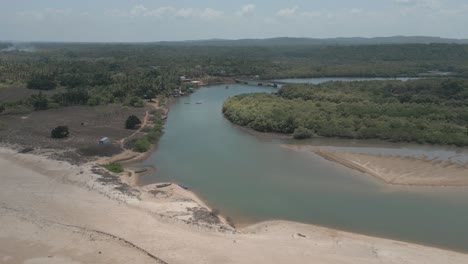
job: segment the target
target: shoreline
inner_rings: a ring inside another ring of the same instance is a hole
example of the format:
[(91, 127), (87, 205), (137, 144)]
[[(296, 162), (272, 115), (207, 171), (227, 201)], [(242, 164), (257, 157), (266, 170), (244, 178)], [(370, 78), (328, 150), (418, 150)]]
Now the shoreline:
[[(1, 239), (6, 235), (20, 248), (27, 247), (23, 240), (32, 239), (41, 245), (49, 245), (54, 242), (48, 234), (53, 234), (53, 238), (63, 240), (68, 239), (69, 234), (65, 227), (60, 228), (48, 223), (49, 219), (53, 219), (62, 225), (70, 225), (78, 227), (86, 226), (86, 230), (97, 230), (125, 240), (150, 253), (154, 256), (169, 263), (183, 263), (189, 261), (193, 263), (219, 263), (219, 257), (229, 256), (230, 263), (247, 263), (253, 259), (260, 263), (270, 263), (274, 261), (288, 260), (292, 263), (316, 262), (339, 263), (382, 263), (390, 263), (394, 255), (414, 263), (422, 263), (439, 258), (437, 264), (449, 259), (454, 263), (466, 263), (468, 256), (467, 252), (460, 252), (394, 240), (369, 236), (313, 225), (281, 220), (264, 221), (237, 229), (230, 229), (223, 223), (201, 223), (191, 219), (195, 214), (210, 215), (207, 206), (192, 192), (174, 185), (165, 190), (154, 189), (151, 185), (137, 188), (141, 193), (136, 198), (130, 193), (120, 193), (90, 172), (93, 167), (93, 162), (80, 167), (65, 162), (52, 160), (41, 154), (22, 154), (0, 146), (0, 162), (7, 173), (1, 176), (3, 183), (0, 187), (0, 210), (5, 212), (0, 215), (3, 224), (0, 228), (0, 246), (7, 242)], [(97, 250), (88, 247), (89, 243), (82, 236), (80, 242), (68, 242), (56, 247), (52, 256), (80, 258), (65, 248), (74, 248), (80, 252)], [(107, 257), (106, 253), (118, 250), (119, 254), (136, 254), (141, 258), (146, 257), (133, 249), (112, 244), (113, 251), (105, 250), (103, 255), (96, 253), (95, 258)], [(43, 227), (36, 230), (30, 223), (38, 222), (34, 215), (40, 215)], [(21, 235), (20, 228), (27, 228), (35, 234), (34, 238)], [(193, 240), (198, 246), (188, 246), (189, 250), (179, 246), (187, 240)], [(266, 243), (265, 247), (258, 247), (258, 239)], [(68, 205), (68, 200), (77, 202), (72, 208)], [(64, 197), (58, 200), (51, 199), (49, 195)], [(147, 232), (154, 233), (150, 238), (138, 239), (145, 237)], [(187, 210), (193, 215), (187, 215), (186, 207), (202, 209)], [(374, 254), (373, 251), (393, 253), (389, 254)], [(21, 186), (22, 192), (18, 193), (15, 186)], [(169, 244), (177, 251), (167, 250)], [(122, 224), (108, 224), (116, 220)], [(141, 228), (145, 228), (145, 233), (137, 232)], [(207, 256), (219, 256), (215, 258), (206, 259)], [(32, 196), (23, 194), (23, 192), (35, 194)], [(15, 252), (9, 252), (11, 256), (16, 257)], [(84, 201), (79, 197), (87, 197)], [(114, 243), (112, 238), (108, 243)], [(35, 253), (31, 250), (32, 258)]]
[(355, 170), (373, 177), (388, 185), (423, 187), (468, 187), (468, 173), (467, 164), (459, 164), (451, 161), (431, 160), (409, 156), (395, 156), (375, 154), (355, 153), (356, 152), (331, 150), (325, 147), (283, 144), (282, 147), (295, 151), (300, 151), (317, 155), (328, 161), (345, 167), (349, 169)]
[[(244, 225), (235, 230), (241, 232), (257, 228), (261, 226), (265, 226), (274, 225), (280, 223), (285, 223), (291, 225), (303, 225), (316, 228), (321, 228), (335, 232), (342, 232), (358, 236), (364, 236), (364, 237), (390, 240), (384, 237), (379, 237), (361, 234), (353, 233), (349, 231), (304, 223), (287, 221), (288, 220), (277, 220), (274, 219), (270, 220), (262, 221)], [(154, 186), (163, 182), (154, 183), (147, 185), (139, 185), (138, 182), (140, 177), (144, 177), (145, 175), (156, 171), (155, 167), (153, 171), (139, 175), (128, 170), (132, 168), (132, 164), (146, 160), (155, 151), (157, 151), (158, 142), (152, 145), (150, 150), (144, 153), (137, 153), (137, 155), (128, 159), (117, 161), (122, 163), (125, 167), (126, 172), (129, 172), (133, 174), (131, 178), (136, 182), (134, 187), (143, 188), (154, 188)], [(291, 139), (291, 135), (286, 135), (274, 133), (264, 133), (248, 128), (237, 125), (227, 120), (229, 123), (245, 132), (260, 138), (273, 139)], [(195, 193), (189, 190), (184, 190), (177, 186), (176, 189), (180, 189), (184, 194), (194, 200), (195, 202), (209, 211), (212, 209)], [(415, 245), (454, 252), (458, 253), (467, 254), (467, 252), (456, 251), (451, 249), (438, 248), (430, 245), (419, 244), (412, 242), (403, 242), (389, 239), (392, 241), (399, 243)], [(166, 106), (167, 112), (170, 105), (173, 101), (171, 97), (167, 102)], [(221, 215), (217, 216), (226, 224), (226, 218)], [(220, 84), (212, 84), (216, 86)]]

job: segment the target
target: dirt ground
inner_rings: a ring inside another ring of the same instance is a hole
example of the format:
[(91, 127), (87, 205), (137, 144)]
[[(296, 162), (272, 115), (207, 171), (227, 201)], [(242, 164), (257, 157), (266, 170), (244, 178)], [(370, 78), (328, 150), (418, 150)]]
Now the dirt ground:
[[(132, 134), (135, 131), (125, 129), (124, 124), (128, 116), (135, 115), (142, 119), (145, 117), (146, 108), (132, 108), (124, 107), (119, 104), (113, 104), (104, 106), (74, 106), (57, 109), (53, 109), (41, 111), (37, 111), (24, 115), (0, 115), (0, 123), (6, 124), (6, 130), (0, 131), (0, 143), (16, 146), (18, 148), (51, 149), (56, 149), (62, 151), (88, 147), (98, 145), (99, 138), (108, 137), (117, 145), (119, 140)], [(64, 139), (51, 139), (50, 134), (52, 129), (62, 125), (69, 126), (70, 136)], [(78, 155), (71, 155), (68, 159), (79, 159)]]
[[(0, 263), (7, 263), (166, 263), (249, 263), (268, 264), (272, 263), (385, 264), (403, 263), (408, 264), (437, 263), (457, 264), (468, 263), (468, 255), (402, 242), (364, 236), (310, 225), (281, 221), (262, 222), (244, 229), (233, 229), (216, 218), (196, 196), (174, 184), (163, 189), (154, 186), (134, 187), (124, 190), (118, 178), (107, 174), (98, 175), (94, 163), (77, 166), (65, 162), (48, 159), (41, 155), (23, 154), (0, 147), (0, 181)], [(138, 192), (129, 191), (136, 188)]]

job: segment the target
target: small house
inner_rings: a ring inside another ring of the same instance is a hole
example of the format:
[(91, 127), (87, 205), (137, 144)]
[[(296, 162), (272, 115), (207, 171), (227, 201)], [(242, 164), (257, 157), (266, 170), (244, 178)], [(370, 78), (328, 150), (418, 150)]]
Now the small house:
[(108, 144), (112, 143), (111, 142), (111, 140), (107, 137), (103, 137), (103, 138), (99, 140), (99, 144), (103, 145)]

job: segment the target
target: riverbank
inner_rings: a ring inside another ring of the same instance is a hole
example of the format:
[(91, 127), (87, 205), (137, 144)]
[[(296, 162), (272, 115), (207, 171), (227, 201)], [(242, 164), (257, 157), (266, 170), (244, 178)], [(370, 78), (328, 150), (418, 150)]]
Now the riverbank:
[[(131, 165), (146, 160), (152, 153), (156, 151), (158, 142), (152, 143), (148, 151), (144, 152), (137, 152), (133, 150), (125, 148), (124, 144), (126, 140), (138, 134), (142, 134), (145, 128), (150, 128), (155, 125), (150, 119), (151, 115), (151, 111), (146, 111), (145, 116), (141, 125), (133, 134), (125, 138), (123, 138), (119, 141), (120, 147), (124, 150), (120, 153), (116, 154), (109, 157), (99, 157), (96, 162), (101, 165), (116, 162), (124, 165), (125, 171), (131, 176), (133, 176), (131, 183), (137, 185), (139, 184), (139, 178), (145, 175), (152, 173), (156, 171), (156, 167), (153, 166), (137, 167)], [(160, 105), (160, 98), (156, 98), (156, 99), (146, 102), (146, 105), (152, 110), (161, 111), (162, 119), (164, 123), (169, 111), (169, 106), (171, 102), (171, 98), (167, 99), (167, 101), (162, 105)], [(137, 169), (141, 169), (146, 167), (147, 171), (138, 174), (134, 172)]]
[(222, 263), (303, 263), (309, 262), (328, 263), (467, 263), (468, 255), (401, 242), (358, 235), (315, 226), (281, 221), (264, 222), (239, 230), (233, 229), (213, 216), (194, 195), (174, 184), (167, 188), (157, 189), (153, 186), (135, 187), (124, 184), (116, 177), (102, 170), (93, 162), (79, 166), (46, 158), (46, 151), (41, 154), (21, 154), (5, 148), (0, 148), (0, 165), (2, 169), (0, 191), (0, 258), (5, 263), (35, 263), (39, 262), (60, 263)]
[(425, 157), (399, 156), (382, 155), (365, 153), (358, 153), (347, 151), (339, 151), (320, 147), (289, 145), (281, 145), (284, 147), (292, 150), (309, 152), (320, 156), (329, 161), (337, 163), (349, 168), (368, 174), (377, 178), (388, 184), (399, 185), (424, 186), (468, 186), (468, 164), (462, 164), (448, 160), (443, 160), (429, 159)]

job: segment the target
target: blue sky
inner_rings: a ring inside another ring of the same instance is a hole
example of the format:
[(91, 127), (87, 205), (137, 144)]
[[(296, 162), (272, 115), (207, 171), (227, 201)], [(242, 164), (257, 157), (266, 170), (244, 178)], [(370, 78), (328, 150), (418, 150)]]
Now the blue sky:
[(366, 37), (404, 35), (425, 35), (456, 38), (468, 38), (468, 0), (359, 0), (355, 1), (335, 0), (285, 0), (281, 1), (269, 0), (250, 1), (178, 0), (169, 1), (161, 0), (84, 0), (79, 1), (63, 0), (0, 0), (0, 40), (37, 41), (107, 41), (129, 42), (223, 38), (233, 39), (246, 38), (263, 38), (284, 36), (321, 38), (334, 37)]

